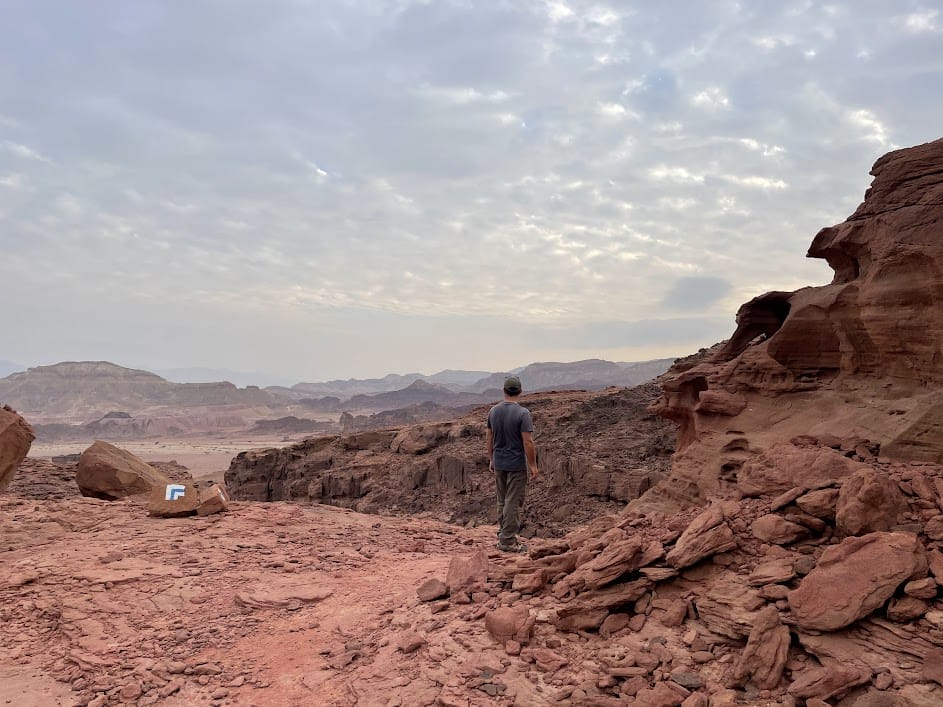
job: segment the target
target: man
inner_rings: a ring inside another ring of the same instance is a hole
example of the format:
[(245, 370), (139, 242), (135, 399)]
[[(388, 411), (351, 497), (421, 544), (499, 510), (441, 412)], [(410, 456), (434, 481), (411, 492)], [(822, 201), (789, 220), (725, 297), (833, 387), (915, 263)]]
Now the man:
[(539, 474), (533, 437), (533, 423), (530, 411), (516, 402), (522, 391), (521, 381), (517, 376), (507, 377), (503, 385), (504, 401), (494, 406), (489, 413), (487, 423), (487, 445), (490, 469), (495, 475), (497, 494), (498, 522), (498, 549), (507, 552), (523, 552), (527, 549), (516, 539), (520, 528), (519, 513), (523, 503), (529, 471), (530, 480), (535, 480)]

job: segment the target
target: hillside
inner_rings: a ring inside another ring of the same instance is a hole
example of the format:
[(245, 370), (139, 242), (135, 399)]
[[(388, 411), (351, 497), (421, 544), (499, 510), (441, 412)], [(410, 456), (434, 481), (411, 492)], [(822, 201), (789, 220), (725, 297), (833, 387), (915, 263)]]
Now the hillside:
[[(627, 387), (641, 384), (653, 379), (665, 372), (675, 359), (661, 359), (644, 362), (613, 362), (597, 359), (588, 359), (570, 363), (547, 362), (530, 364), (513, 372), (520, 377), (526, 391), (538, 391), (574, 389), (599, 390), (610, 386)], [(476, 382), (468, 389), (477, 392), (481, 392), (495, 388), (500, 390), (506, 373), (495, 373)]]
[(180, 384), (170, 382), (150, 372), (126, 368), (107, 362), (66, 362), (53, 365), (36, 367), (0, 379), (0, 402), (10, 405), (32, 420), (53, 422), (60, 421), (85, 421), (102, 417), (113, 410), (134, 414), (161, 408), (182, 409), (223, 405), (265, 409), (284, 405), (288, 401), (270, 392), (254, 387), (241, 389), (229, 382)]
[(502, 398), (502, 394), (499, 386), (485, 393), (477, 393), (455, 392), (444, 386), (432, 384), (422, 380), (417, 380), (404, 389), (372, 395), (356, 395), (344, 403), (344, 409), (359, 409), (392, 410), (426, 402), (430, 402), (445, 407), (457, 407), (494, 402)]

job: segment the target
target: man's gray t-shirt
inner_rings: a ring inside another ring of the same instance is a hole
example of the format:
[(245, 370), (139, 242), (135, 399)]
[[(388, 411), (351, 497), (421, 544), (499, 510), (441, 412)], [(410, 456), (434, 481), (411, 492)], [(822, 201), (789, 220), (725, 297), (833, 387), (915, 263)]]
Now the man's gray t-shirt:
[(493, 462), (495, 470), (508, 471), (521, 471), (527, 469), (522, 432), (533, 432), (533, 423), (530, 411), (516, 403), (505, 401), (494, 406), (489, 413), (487, 422), (488, 428), (493, 432)]

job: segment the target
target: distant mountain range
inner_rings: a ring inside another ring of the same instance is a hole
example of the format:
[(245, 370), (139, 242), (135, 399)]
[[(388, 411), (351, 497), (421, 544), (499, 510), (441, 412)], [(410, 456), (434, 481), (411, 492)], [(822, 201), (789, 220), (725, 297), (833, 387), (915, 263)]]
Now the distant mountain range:
[(327, 396), (315, 398), (306, 397), (299, 400), (299, 404), (309, 409), (321, 412), (340, 412), (354, 410), (397, 410), (427, 403), (434, 403), (437, 407), (456, 408), (485, 404), (500, 399), (502, 395), (500, 387), (478, 393), (465, 391), (456, 391), (442, 385), (433, 384), (418, 378), (402, 389), (372, 394), (359, 394), (342, 401), (338, 396)]
[(275, 376), (260, 372), (238, 371), (226, 368), (187, 367), (182, 368), (155, 369), (154, 372), (169, 381), (180, 383), (206, 383), (224, 381), (230, 382), (239, 387), (254, 386), (264, 387), (269, 386), (291, 386), (293, 381), (282, 376)]
[[(174, 383), (149, 371), (125, 368), (108, 362), (68, 362), (35, 367), (0, 378), (0, 404), (9, 404), (32, 420), (50, 422), (88, 422), (118, 411), (133, 416), (160, 416), (183, 410), (192, 415), (197, 408), (213, 408), (218, 416), (221, 406), (227, 406), (227, 414), (261, 418), (292, 414), (300, 408), (319, 412), (378, 411), (396, 410), (429, 403), (445, 408), (458, 408), (498, 401), (506, 373), (448, 370), (427, 376), (421, 374), (391, 375), (376, 379), (300, 383), (290, 387), (279, 386), (239, 388), (230, 382)], [(521, 376), (525, 392), (574, 389), (600, 389), (610, 386), (630, 387), (650, 380), (668, 369), (674, 359), (628, 363), (592, 359), (569, 363), (536, 363), (508, 372)]]
[(653, 379), (668, 369), (674, 360), (666, 358), (642, 362), (613, 362), (597, 359), (590, 359), (567, 363), (549, 362), (537, 363), (503, 372), (494, 372), (448, 370), (429, 376), (416, 373), (400, 375), (392, 374), (376, 379), (353, 379), (298, 383), (290, 388), (270, 387), (265, 389), (296, 399), (333, 396), (345, 401), (357, 396), (372, 395), (402, 390), (418, 381), (440, 386), (453, 392), (480, 393), (490, 390), (501, 390), (505, 377), (511, 374), (520, 375), (525, 392), (533, 392), (555, 389), (600, 389), (610, 386), (633, 386)]
[[(665, 372), (675, 359), (664, 359), (642, 362), (613, 362), (597, 359), (589, 359), (571, 363), (534, 363), (512, 372), (520, 377), (525, 391), (563, 390), (568, 389), (600, 389), (611, 386), (619, 386), (626, 387), (640, 384), (652, 379)], [(494, 388), (501, 389), (507, 373), (495, 373), (471, 385), (469, 391), (480, 392)]]
[(293, 397), (334, 396), (344, 399), (359, 395), (370, 395), (401, 390), (418, 381), (443, 386), (453, 391), (457, 391), (472, 387), (480, 380), (492, 374), (487, 371), (444, 370), (431, 376), (418, 373), (400, 374), (388, 374), (382, 378), (335, 380), (311, 383), (302, 382), (289, 387), (271, 386), (266, 389)]
[(151, 372), (126, 368), (107, 362), (66, 362), (53, 365), (33, 367), (0, 379), (0, 403), (9, 404), (29, 418), (35, 416), (90, 420), (113, 411), (133, 413), (156, 409), (180, 409), (210, 406), (281, 407), (287, 400), (257, 387), (241, 389), (228, 382), (178, 384), (170, 382)]

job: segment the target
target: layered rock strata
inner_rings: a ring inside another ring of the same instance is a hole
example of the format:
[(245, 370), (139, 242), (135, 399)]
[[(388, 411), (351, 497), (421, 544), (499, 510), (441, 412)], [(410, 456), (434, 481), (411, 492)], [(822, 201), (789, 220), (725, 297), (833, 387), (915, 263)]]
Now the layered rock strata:
[[(737, 328), (729, 340), (700, 358), (678, 365), (663, 378), (664, 394), (656, 410), (679, 425), (678, 446), (670, 479), (635, 504), (637, 509), (675, 509), (729, 489), (758, 473), (750, 460), (775, 444), (799, 435), (830, 436), (848, 446), (841, 451), (876, 453), (884, 460), (943, 462), (943, 139), (888, 154), (878, 160), (870, 173), (875, 177), (862, 205), (844, 222), (816, 234), (807, 256), (825, 259), (835, 273), (831, 284), (788, 292), (768, 292), (743, 305), (737, 313)], [(806, 474), (808, 467), (791, 466), (791, 473)]]

